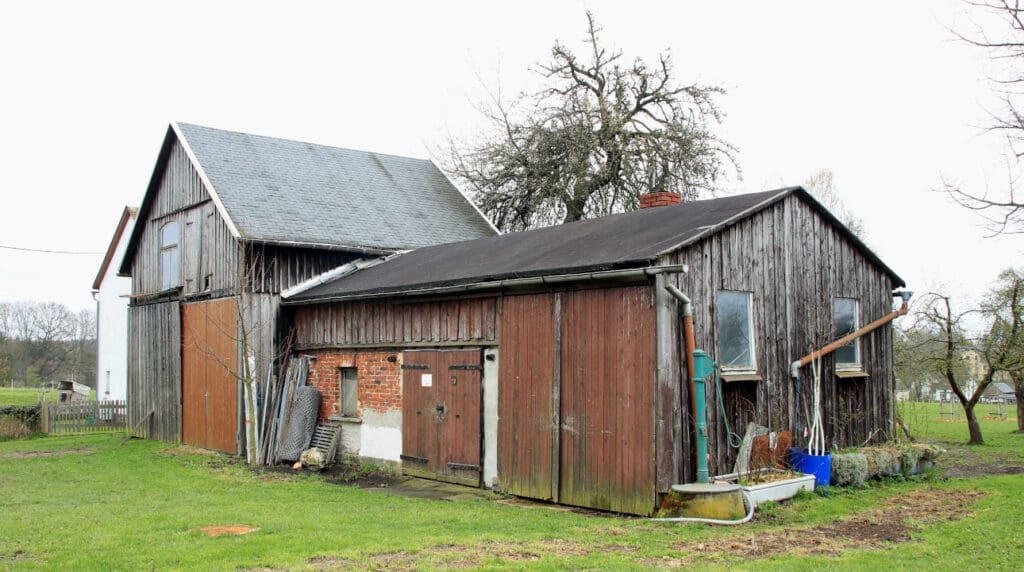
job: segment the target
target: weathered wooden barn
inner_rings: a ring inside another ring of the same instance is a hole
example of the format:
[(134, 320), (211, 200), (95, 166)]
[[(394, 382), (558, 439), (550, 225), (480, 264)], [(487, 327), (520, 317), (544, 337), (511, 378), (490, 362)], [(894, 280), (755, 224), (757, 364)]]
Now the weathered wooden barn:
[[(325, 395), (320, 417), (342, 423), (344, 447), (351, 454), (397, 462), (406, 473), (496, 488), (511, 494), (572, 505), (646, 515), (673, 484), (695, 480), (693, 426), (678, 304), (664, 287), (673, 284), (692, 299), (697, 343), (721, 364), (721, 409), (716, 384), (707, 387), (713, 474), (729, 471), (736, 453), (727, 443), (726, 422), (737, 433), (751, 420), (776, 430), (791, 428), (797, 402), (789, 375), (791, 361), (891, 311), (893, 291), (904, 282), (802, 188), (791, 188), (637, 211), (536, 230), (419, 249), (312, 287), (299, 287), (287, 293), (282, 305), (289, 311), (297, 351), (314, 358), (309, 381)], [(886, 438), (893, 430), (892, 330), (885, 326), (825, 357), (824, 416), (829, 447), (840, 447)], [(663, 197), (645, 197), (644, 203), (657, 206)]]
[(238, 377), (249, 373), (262, 382), (270, 375), (281, 344), (278, 318), (280, 291), (339, 266), (356, 260), (453, 241), (492, 236), (497, 231), (431, 162), (174, 123), (168, 128), (119, 270), (132, 278), (129, 318), (128, 395), (130, 425), (138, 435), (232, 452), (240, 451), (242, 418)]

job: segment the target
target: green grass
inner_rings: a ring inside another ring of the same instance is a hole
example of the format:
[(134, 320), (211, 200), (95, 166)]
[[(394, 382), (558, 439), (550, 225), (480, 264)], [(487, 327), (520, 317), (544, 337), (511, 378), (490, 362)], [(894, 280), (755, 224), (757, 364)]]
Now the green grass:
[(968, 472), (979, 467), (994, 466), (1024, 466), (1024, 435), (1016, 433), (1017, 425), (1015, 415), (1017, 406), (1005, 406), (1006, 420), (993, 419), (998, 411), (997, 406), (990, 404), (980, 404), (975, 407), (985, 444), (978, 446), (965, 446), (969, 436), (962, 410), (956, 403), (953, 410), (959, 414), (951, 419), (948, 415), (948, 404), (926, 403), (909, 402), (899, 404), (900, 415), (910, 426), (915, 437), (924, 441), (937, 443), (949, 451), (943, 462)]
[[(0, 405), (31, 405), (39, 403), (40, 399), (40, 391), (36, 388), (20, 388), (0, 387)], [(56, 392), (48, 392), (53, 394), (52, 399), (56, 399)]]
[[(320, 566), (339, 568), (442, 568), (448, 566), (527, 569), (638, 569), (686, 563), (702, 568), (773, 569), (1013, 569), (1024, 561), (1024, 539), (1018, 525), (1024, 518), (1024, 478), (1018, 475), (932, 481), (891, 482), (853, 491), (834, 491), (829, 496), (809, 495), (762, 510), (756, 522), (739, 528), (651, 522), (645, 519), (512, 505), (485, 499), (442, 501), (406, 497), (325, 482), (315, 475), (256, 474), (227, 458), (137, 439), (119, 447), (120, 435), (51, 437), (0, 443), (0, 568), (97, 570), (124, 569), (304, 569)], [(871, 514), (888, 499), (898, 499), (922, 489), (928, 492), (980, 490), (986, 493), (961, 520), (925, 525), (913, 534), (913, 540), (875, 550), (853, 549), (836, 556), (783, 554), (760, 560), (733, 554), (726, 547), (794, 529), (826, 525), (839, 519)], [(1024, 456), (1024, 436), (997, 437), (998, 427), (991, 429), (992, 455)], [(917, 422), (908, 415), (908, 423), (936, 438), (966, 441), (966, 431)], [(251, 525), (258, 530), (242, 536), (207, 537), (197, 529), (214, 525)], [(36, 451), (70, 451), (76, 454), (26, 456)], [(713, 555), (697, 549), (698, 545), (715, 549)]]
[[(37, 388), (20, 388), (0, 387), (0, 405), (33, 405), (40, 402), (40, 390)], [(45, 401), (56, 401), (59, 393), (55, 390), (48, 390), (42, 394)], [(91, 390), (89, 400), (96, 400), (96, 394), (95, 390)]]

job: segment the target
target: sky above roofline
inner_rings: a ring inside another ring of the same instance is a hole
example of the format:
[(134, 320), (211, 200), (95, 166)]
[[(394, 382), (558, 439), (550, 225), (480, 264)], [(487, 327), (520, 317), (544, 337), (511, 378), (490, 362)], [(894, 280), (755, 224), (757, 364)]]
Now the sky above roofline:
[[(997, 188), (1005, 180), (1004, 140), (982, 130), (994, 105), (984, 55), (954, 40), (948, 28), (965, 21), (961, 2), (918, 0), (848, 4), (805, 2), (745, 6), (739, 18), (736, 6), (718, 3), (524, 2), (508, 5), (462, 2), (288, 6), (233, 2), (180, 2), (172, 12), (146, 3), (9, 3), (0, 7), (0, 50), (17, 56), (3, 61), (6, 90), (0, 146), (5, 178), (4, 208), (0, 210), (0, 246), (97, 252), (93, 255), (63, 255), (0, 250), (0, 299), (59, 300), (77, 308), (90, 307), (89, 287), (124, 206), (141, 202), (167, 124), (173, 120), (347, 148), (429, 159), (442, 146), (448, 133), (472, 137), (481, 127), (473, 102), (487, 97), (480, 84), (498, 86), (507, 95), (538, 85), (532, 65), (545, 60), (555, 39), (579, 49), (588, 7), (595, 13), (607, 43), (648, 60), (670, 48), (681, 80), (722, 85), (729, 93), (719, 102), (727, 115), (719, 133), (738, 147), (743, 176), (723, 181), (723, 193), (752, 192), (799, 184), (821, 168), (831, 169), (842, 198), (866, 224), (868, 245), (918, 292), (941, 288), (978, 295), (1005, 266), (1021, 258), (1021, 237), (986, 239), (977, 219), (934, 191), (944, 176), (979, 188)], [(204, 42), (186, 41), (182, 30)]]

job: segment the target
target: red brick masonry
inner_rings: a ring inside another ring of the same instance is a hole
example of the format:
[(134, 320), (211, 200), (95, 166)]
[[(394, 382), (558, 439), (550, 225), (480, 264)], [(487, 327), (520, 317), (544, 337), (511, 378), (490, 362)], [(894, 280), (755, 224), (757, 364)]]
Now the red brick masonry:
[(681, 195), (675, 193), (663, 192), (654, 192), (640, 195), (639, 200), (641, 209), (648, 208), (677, 205), (681, 202)]
[(317, 360), (310, 362), (308, 384), (322, 393), (321, 407), (319, 416), (321, 420), (340, 412), (340, 382), (339, 367), (358, 367), (357, 381), (358, 409), (360, 417), (365, 409), (380, 412), (401, 408), (401, 371), (400, 352), (360, 351), (325, 351), (303, 352)]

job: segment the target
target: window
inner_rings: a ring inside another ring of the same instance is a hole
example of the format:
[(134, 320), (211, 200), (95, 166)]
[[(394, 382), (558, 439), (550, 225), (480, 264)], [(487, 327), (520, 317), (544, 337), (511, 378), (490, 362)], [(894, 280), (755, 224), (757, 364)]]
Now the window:
[(357, 368), (351, 367), (339, 368), (340, 398), (340, 414), (344, 417), (358, 417)]
[(159, 264), (160, 276), (160, 290), (166, 290), (180, 286), (179, 237), (179, 227), (177, 222), (169, 222), (160, 228), (160, 260)]
[(744, 370), (753, 371), (756, 366), (752, 333), (752, 294), (748, 292), (728, 291), (720, 291), (718, 295), (717, 314), (717, 319), (719, 338), (718, 362), (723, 369)]
[[(833, 304), (833, 319), (835, 326), (835, 340), (840, 338), (859, 329), (859, 305), (858, 300), (850, 298), (835, 298)], [(860, 367), (859, 340), (854, 340), (836, 350), (835, 359), (837, 369), (855, 369)]]

